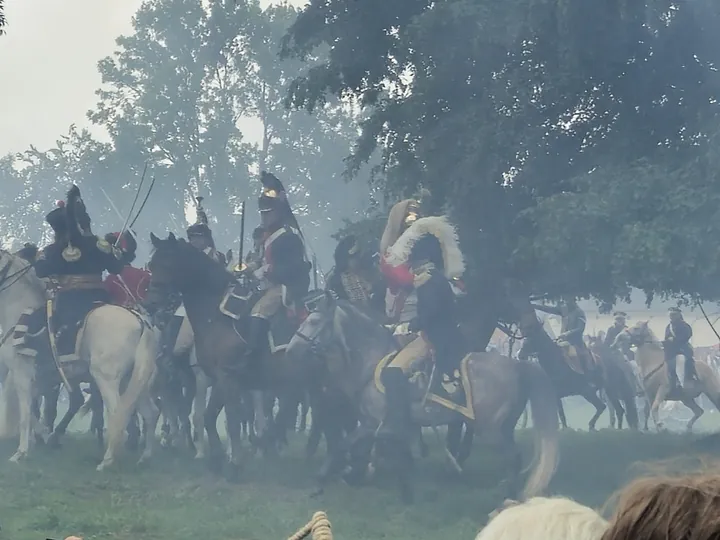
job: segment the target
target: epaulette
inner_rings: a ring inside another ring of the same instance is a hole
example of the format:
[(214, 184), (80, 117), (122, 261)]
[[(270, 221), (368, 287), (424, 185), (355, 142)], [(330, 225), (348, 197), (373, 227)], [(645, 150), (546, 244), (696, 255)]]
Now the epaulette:
[(109, 254), (113, 252), (113, 247), (109, 242), (104, 239), (100, 239), (99, 238), (96, 245), (99, 250), (104, 253)]

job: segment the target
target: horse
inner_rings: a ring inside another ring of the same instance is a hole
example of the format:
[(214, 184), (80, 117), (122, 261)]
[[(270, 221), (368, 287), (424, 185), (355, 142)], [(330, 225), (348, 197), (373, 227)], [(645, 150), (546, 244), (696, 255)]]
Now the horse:
[[(153, 454), (154, 434), (159, 414), (150, 396), (150, 386), (155, 373), (155, 360), (157, 348), (157, 336), (148, 322), (140, 315), (118, 306), (101, 305), (90, 312), (86, 318), (79, 342), (80, 363), (87, 371), (73, 378), (71, 392), (90, 376), (97, 385), (109, 412), (109, 424), (106, 453), (96, 470), (101, 471), (111, 466), (117, 458), (126, 427), (133, 412), (138, 409), (146, 423), (148, 435), (140, 461), (145, 461)], [(30, 447), (30, 437), (35, 419), (32, 413), (33, 397), (42, 392), (41, 382), (54, 389), (57, 378), (52, 367), (53, 381), (38, 380), (38, 373), (48, 370), (43, 358), (36, 359), (15, 348), (6, 340), (2, 348), (2, 360), (7, 367), (18, 402), (20, 437), (18, 449), (9, 460), (16, 462), (27, 457)], [(0, 250), (0, 265), (4, 276), (0, 284), (1, 324), (8, 336), (12, 334), (22, 312), (42, 306), (45, 302), (46, 289), (44, 282), (37, 277), (31, 264), (19, 257)], [(129, 375), (128, 387), (121, 393), (121, 381)]]
[[(527, 298), (520, 298), (518, 294), (509, 294), (510, 304), (519, 316), (519, 327), (525, 339), (523, 348), (530, 347), (537, 356), (539, 361), (553, 382), (557, 392), (557, 400), (579, 394), (595, 407), (595, 413), (589, 422), (589, 430), (594, 432), (597, 421), (607, 407), (598, 394), (598, 390), (604, 390), (616, 411), (623, 409), (627, 412), (628, 423), (632, 429), (638, 429), (638, 418), (633, 387), (621, 368), (610, 362), (604, 363), (596, 356), (590, 353), (596, 362), (595, 374), (578, 372), (569, 365), (566, 355), (559, 345), (549, 337), (537, 317), (534, 309)], [(563, 413), (561, 419), (564, 429), (568, 426)]]
[[(591, 339), (590, 344), (591, 350), (603, 360), (603, 364), (609, 368), (617, 372), (616, 376), (623, 376), (627, 379), (634, 389), (636, 408), (639, 400), (644, 405), (643, 410), (644, 430), (647, 431), (650, 413), (650, 405), (641, 384), (638, 374), (636, 374), (635, 369), (618, 349), (605, 344), (603, 341), (596, 339)], [(624, 408), (616, 409), (612, 400), (606, 399), (611, 418), (610, 421), (612, 427), (617, 427), (622, 430), (623, 424), (623, 416), (625, 412)], [(629, 388), (623, 385), (624, 391), (629, 391)]]
[[(669, 379), (662, 345), (650, 328), (647, 321), (640, 321), (631, 327), (624, 330), (616, 337), (613, 347), (625, 341), (637, 347), (635, 356), (642, 378), (641, 383), (648, 399), (651, 403), (651, 415), (658, 430), (663, 430), (663, 425), (659, 417), (659, 407), (665, 400), (680, 401), (693, 412), (693, 416), (688, 422), (686, 428), (690, 433), (696, 421), (704, 414), (704, 410), (694, 400), (704, 393), (720, 411), (720, 378), (708, 364), (701, 360), (695, 360), (695, 366), (698, 379), (687, 379), (682, 387), (671, 393)], [(679, 355), (677, 365), (683, 369), (686, 361), (685, 356)]]
[[(376, 382), (377, 371), (397, 348), (396, 340), (388, 330), (351, 304), (327, 295), (301, 324), (286, 351), (286, 357), (311, 375), (316, 386), (330, 389), (352, 405), (360, 424), (343, 444), (332, 444), (335, 450), (331, 452), (331, 438), (340, 437), (341, 425), (328, 432), (328, 457), (319, 477), (321, 487), (332, 473), (340, 470), (342, 458), (348, 450), (355, 459), (353, 470), (355, 475), (364, 473), (376, 431), (383, 418), (385, 397)], [(504, 482), (510, 493), (518, 491), (521, 457), (514, 440), (515, 426), (529, 398), (532, 406), (535, 452), (534, 466), (523, 491), (525, 497), (535, 496), (546, 488), (556, 469), (558, 457), (557, 408), (555, 392), (547, 376), (539, 365), (516, 362), (497, 353), (471, 353), (466, 361), (473, 419), (470, 423), (476, 433), (481, 434), (503, 454), (508, 479)], [(414, 420), (418, 426), (433, 427), (456, 424), (459, 417), (465, 419), (457, 412), (436, 404), (430, 399), (423, 399), (426, 406), (414, 411)], [(395, 462), (402, 496), (408, 503), (414, 497), (409, 476), (409, 464), (412, 457), (403, 452)], [(327, 408), (313, 402), (313, 411), (322, 415), (326, 429), (333, 415)], [(452, 453), (458, 449), (447, 449)]]
[[(302, 395), (305, 375), (298, 367), (284, 361), (284, 349), (273, 353), (268, 348), (262, 358), (248, 360), (245, 355), (246, 347), (245, 339), (251, 306), (259, 297), (259, 290), (247, 284), (244, 312), (236, 319), (220, 311), (220, 305), (234, 280), (232, 274), (184, 240), (176, 238), (172, 233), (164, 240), (150, 234), (153, 250), (149, 266), (152, 275), (147, 298), (148, 308), (154, 309), (164, 303), (171, 294), (179, 293), (192, 328), (198, 364), (212, 380), (212, 390), (204, 417), (208, 438), (210, 466), (215, 471), (219, 471), (226, 454), (222, 447), (216, 424), (220, 411), (225, 408), (230, 446), (227, 474), (230, 480), (237, 479), (241, 465), (241, 425), (244, 415), (244, 393), (252, 391), (255, 410), (262, 411), (262, 391), (272, 390), (277, 395), (288, 396), (289, 402), (299, 403)], [(263, 423), (265, 416), (257, 413), (255, 418), (260, 436), (266, 435)], [(281, 406), (278, 416), (287, 415), (290, 410)]]

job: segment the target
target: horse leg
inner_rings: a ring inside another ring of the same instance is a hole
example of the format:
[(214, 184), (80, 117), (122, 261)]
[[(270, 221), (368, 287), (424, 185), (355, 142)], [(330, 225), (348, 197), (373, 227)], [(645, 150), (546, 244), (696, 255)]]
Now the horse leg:
[(691, 409), (693, 413), (693, 417), (687, 422), (686, 429), (687, 433), (692, 433), (693, 426), (697, 421), (704, 413), (704, 409), (702, 409), (694, 399), (683, 399), (682, 402), (685, 406)]
[(145, 426), (145, 443), (143, 451), (138, 463), (143, 463), (151, 457), (157, 443), (156, 434), (156, 428), (159, 420), (160, 412), (158, 408), (155, 404), (149, 392), (145, 392), (138, 401), (137, 406), (138, 411), (144, 422)]
[(218, 383), (214, 384), (210, 393), (210, 397), (204, 412), (204, 423), (208, 438), (208, 442), (210, 465), (211, 470), (218, 473), (222, 470), (222, 466), (224, 459), (224, 453), (219, 435), (217, 429), (217, 420), (220, 412), (224, 406), (224, 402), (221, 393), (218, 389)]
[(26, 458), (29, 452), (31, 435), (33, 424), (33, 413), (32, 415), (34, 369), (31, 365), (32, 360), (25, 358), (18, 358), (19, 361), (27, 362), (27, 366), (14, 370), (13, 375), (13, 379), (18, 400), (19, 424), (20, 431), (19, 444), (17, 451), (10, 459), (11, 462), (17, 462)]
[(54, 448), (60, 448), (60, 439), (66, 432), (68, 425), (75, 416), (84, 403), (84, 397), (79, 385), (74, 384), (69, 391), (69, 404), (68, 409), (58, 425), (52, 432), (47, 442), (48, 446)]
[(91, 433), (95, 433), (98, 446), (101, 451), (104, 450), (105, 445), (104, 436), (104, 409), (105, 409), (102, 397), (96, 383), (92, 380), (91, 385), (91, 391), (89, 399), (91, 410), (92, 412), (90, 429)]
[(93, 375), (98, 388), (108, 412), (109, 423), (106, 450), (102, 462), (98, 465), (97, 470), (101, 471), (113, 465), (121, 447), (124, 439), (129, 420), (129, 414), (123, 415), (125, 417), (121, 419), (118, 416), (120, 398), (119, 381), (113, 381), (103, 378), (99, 373)]
[(581, 395), (590, 403), (595, 407), (596, 411), (594, 415), (589, 422), (589, 431), (596, 431), (596, 423), (599, 418), (607, 407), (597, 394), (591, 387), (587, 387), (585, 391)]
[(196, 389), (193, 401), (193, 408), (192, 421), (194, 432), (193, 440), (196, 444), (196, 452), (195, 459), (204, 459), (206, 450), (205, 435), (205, 413), (207, 405), (207, 396), (210, 385), (210, 380), (206, 374), (199, 368), (195, 368), (193, 371), (195, 375), (195, 381)]
[(558, 396), (557, 400), (558, 406), (558, 414), (562, 429), (567, 429), (568, 427), (567, 421), (562, 400), (562, 399), (563, 398)]
[(61, 389), (61, 385), (56, 385), (46, 391), (43, 396), (44, 400), (42, 417), (43, 423), (48, 433), (52, 433), (54, 430), (55, 422), (57, 418), (57, 406)]
[(470, 456), (472, 448), (472, 444), (474, 439), (475, 427), (473, 424), (465, 423), (465, 431), (461, 443), (458, 454), (456, 457), (457, 463), (461, 466), (465, 463)]
[(227, 430), (230, 442), (230, 454), (228, 462), (228, 470), (227, 479), (235, 483), (239, 478), (243, 462), (242, 455), (242, 441), (240, 425), (240, 421), (242, 417), (242, 391), (231, 377), (222, 377), (217, 383), (225, 398), (225, 412), (227, 423)]

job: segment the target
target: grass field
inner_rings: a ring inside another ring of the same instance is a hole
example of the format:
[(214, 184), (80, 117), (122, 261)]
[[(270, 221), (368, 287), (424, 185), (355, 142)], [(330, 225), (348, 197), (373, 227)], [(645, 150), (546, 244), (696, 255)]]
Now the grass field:
[[(379, 483), (356, 490), (341, 484), (332, 485), (320, 499), (309, 498), (317, 462), (309, 464), (302, 458), (303, 436), (297, 435), (291, 441), (291, 449), (275, 461), (251, 458), (242, 483), (236, 486), (210, 476), (202, 465), (185, 456), (161, 450), (152, 463), (137, 469), (131, 455), (112, 472), (98, 473), (93, 470), (100, 456), (91, 438), (75, 434), (66, 438), (64, 447), (55, 453), (40, 447), (28, 462), (17, 465), (6, 462), (16, 446), (9, 441), (0, 443), (0, 539), (33, 540), (77, 534), (87, 538), (162, 540), (206, 539), (283, 540), (308, 520), (314, 510), (328, 511), (337, 540), (353, 540), (385, 538), (396, 540), (443, 538), (471, 540), (497, 502), (495, 459), (476, 445), (465, 479), (452, 478), (436, 447), (428, 459), (419, 462), (417, 502), (411, 506), (400, 505), (392, 485)], [(562, 433), (561, 464), (551, 490), (596, 507), (634, 476), (646, 473), (648, 468), (639, 462), (680, 458), (674, 466), (689, 470), (698, 466), (700, 453), (687, 437), (674, 434), (647, 434), (602, 430), (596, 433), (569, 431)], [(570, 424), (577, 428), (586, 425), (587, 409), (568, 409)], [(519, 435), (523, 446), (529, 451), (529, 432)], [(713, 418), (702, 426), (709, 430)], [(599, 426), (608, 424), (605, 416)]]

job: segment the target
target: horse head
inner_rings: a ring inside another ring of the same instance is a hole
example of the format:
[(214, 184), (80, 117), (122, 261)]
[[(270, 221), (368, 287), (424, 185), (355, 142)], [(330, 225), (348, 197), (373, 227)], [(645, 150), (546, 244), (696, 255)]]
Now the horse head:
[(651, 343), (660, 345), (652, 331), (649, 327), (648, 321), (640, 321), (631, 327), (627, 328), (620, 332), (613, 342), (612, 347), (614, 348), (624, 343), (628, 343), (629, 345), (640, 346)]
[(229, 273), (205, 254), (183, 239), (177, 239), (174, 234), (170, 233), (167, 239), (161, 239), (151, 233), (150, 237), (152, 242), (153, 250), (148, 267), (151, 273), (151, 278), (146, 301), (148, 307), (162, 305), (174, 293), (188, 294), (194, 292), (206, 292), (211, 293), (224, 290), (231, 278)]

